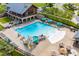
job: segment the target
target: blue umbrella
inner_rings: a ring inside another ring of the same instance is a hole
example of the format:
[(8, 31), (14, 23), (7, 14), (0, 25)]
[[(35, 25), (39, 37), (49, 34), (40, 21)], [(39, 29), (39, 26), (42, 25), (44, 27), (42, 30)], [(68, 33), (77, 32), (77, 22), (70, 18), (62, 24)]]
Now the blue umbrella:
[(33, 42), (35, 43), (39, 43), (39, 37), (37, 36), (33, 36)]
[(57, 24), (56, 22), (57, 26), (62, 26), (63, 24), (64, 23), (57, 22)]
[(49, 19), (48, 18), (47, 22), (53, 22), (53, 20)]
[(47, 20), (47, 18), (41, 18), (42, 22), (43, 21)]

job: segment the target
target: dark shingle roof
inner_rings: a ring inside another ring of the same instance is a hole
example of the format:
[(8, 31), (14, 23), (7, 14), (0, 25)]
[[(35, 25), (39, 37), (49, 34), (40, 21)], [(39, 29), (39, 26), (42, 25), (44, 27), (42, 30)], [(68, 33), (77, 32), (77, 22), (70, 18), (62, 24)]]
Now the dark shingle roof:
[(17, 13), (22, 14), (27, 10), (29, 9), (27, 8), (29, 8), (33, 5), (30, 3), (8, 3), (7, 6), (9, 8), (8, 11), (12, 11)]

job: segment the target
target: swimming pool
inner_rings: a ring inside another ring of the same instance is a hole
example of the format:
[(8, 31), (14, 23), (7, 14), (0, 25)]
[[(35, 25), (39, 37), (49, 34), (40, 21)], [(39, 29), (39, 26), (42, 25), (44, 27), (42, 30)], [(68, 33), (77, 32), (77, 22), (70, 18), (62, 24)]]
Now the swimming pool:
[[(53, 38), (53, 41), (56, 36), (60, 34), (62, 34), (58, 32), (58, 29), (49, 25), (45, 23), (42, 23), (42, 22), (36, 22), (26, 26), (25, 26), (21, 28), (18, 28), (16, 30), (19, 34), (26, 38), (27, 40), (28, 36), (34, 37), (33, 36), (38, 36), (42, 34), (45, 35), (50, 38), (49, 39), (52, 39)], [(57, 38), (56, 38), (57, 39)], [(51, 41), (51, 40), (50, 40)]]

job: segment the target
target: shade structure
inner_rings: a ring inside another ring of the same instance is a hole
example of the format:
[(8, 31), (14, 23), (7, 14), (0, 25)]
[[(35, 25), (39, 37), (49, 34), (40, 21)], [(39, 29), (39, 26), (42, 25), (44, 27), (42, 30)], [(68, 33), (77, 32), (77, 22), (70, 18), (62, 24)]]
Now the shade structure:
[(56, 25), (59, 26), (63, 26), (63, 23), (57, 22)]
[(48, 19), (46, 18), (41, 18), (42, 21), (46, 21)]
[(38, 36), (33, 36), (33, 42), (37, 44), (38, 42), (39, 44), (39, 40)]

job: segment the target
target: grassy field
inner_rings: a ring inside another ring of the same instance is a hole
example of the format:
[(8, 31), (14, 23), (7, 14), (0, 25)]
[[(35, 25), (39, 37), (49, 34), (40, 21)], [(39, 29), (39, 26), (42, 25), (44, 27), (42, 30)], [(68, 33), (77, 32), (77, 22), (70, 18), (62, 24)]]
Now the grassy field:
[(6, 6), (1, 4), (0, 5), (0, 13), (1, 13), (5, 12), (6, 8)]
[(4, 18), (0, 18), (0, 22), (2, 23), (6, 23), (12, 21), (7, 17), (2, 17)]
[[(21, 52), (19, 52), (16, 49), (14, 49), (15, 48), (10, 45), (4, 41), (3, 39), (0, 38), (0, 56), (5, 56), (8, 55), (8, 52), (10, 52), (9, 55), (11, 55), (11, 56), (23, 56), (23, 54)], [(11, 51), (11, 52), (10, 51)]]
[(4, 29), (4, 27), (0, 25), (0, 31)]
[(45, 5), (45, 3), (33, 3), (33, 5), (35, 5), (37, 7), (44, 7)]

